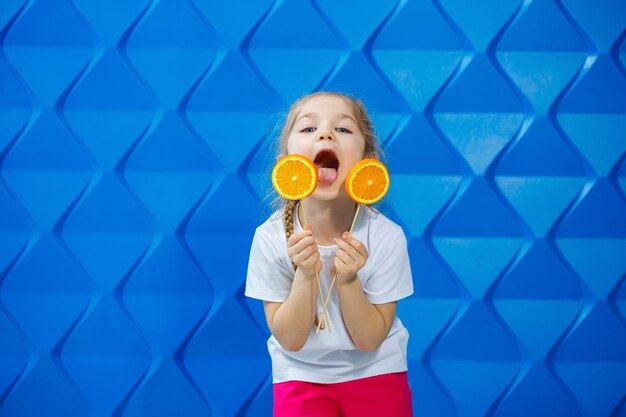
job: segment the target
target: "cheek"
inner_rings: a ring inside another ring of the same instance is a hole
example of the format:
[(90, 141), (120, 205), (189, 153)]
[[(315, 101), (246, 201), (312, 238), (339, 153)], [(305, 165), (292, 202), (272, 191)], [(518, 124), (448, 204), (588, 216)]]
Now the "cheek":
[(286, 148), (287, 154), (291, 154), (294, 153), (294, 147), (298, 147), (294, 145), (296, 144), (292, 137), (290, 137), (287, 142), (286, 144)]
[(301, 154), (305, 154), (309, 151), (311, 146), (310, 143), (295, 136), (291, 136), (287, 142), (287, 154), (295, 154), (293, 153)]
[(358, 160), (364, 159), (365, 155), (365, 143), (360, 141), (355, 143), (351, 144), (349, 151), (349, 154), (354, 158)]
[(366, 148), (365, 143), (365, 141), (363, 137), (359, 135), (353, 143), (352, 145), (354, 154), (356, 155), (360, 155), (362, 160), (363, 156), (364, 158)]

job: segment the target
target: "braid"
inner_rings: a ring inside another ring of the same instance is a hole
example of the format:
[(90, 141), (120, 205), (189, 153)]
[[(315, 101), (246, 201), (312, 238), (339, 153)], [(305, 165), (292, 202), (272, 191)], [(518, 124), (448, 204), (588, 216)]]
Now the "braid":
[(298, 201), (288, 200), (284, 208), (284, 219), (286, 231), (286, 238), (288, 239), (294, 232), (294, 223), (293, 214), (295, 206)]
[[(284, 208), (284, 220), (286, 232), (286, 240), (294, 233), (294, 224), (293, 213), (298, 200), (288, 200)], [(292, 261), (293, 269), (296, 270), (296, 266)]]

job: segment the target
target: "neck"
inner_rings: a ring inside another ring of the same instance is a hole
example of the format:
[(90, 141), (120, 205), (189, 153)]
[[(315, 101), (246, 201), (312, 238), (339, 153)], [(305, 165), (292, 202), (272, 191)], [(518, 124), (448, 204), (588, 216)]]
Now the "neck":
[(339, 238), (343, 232), (349, 231), (353, 221), (357, 206), (355, 202), (348, 198), (344, 199), (336, 199), (331, 201), (317, 200), (309, 198), (302, 201), (298, 207), (298, 214), (300, 222), (304, 227), (306, 219), (306, 224), (310, 225), (316, 238), (318, 244), (323, 245), (334, 245), (333, 238)]

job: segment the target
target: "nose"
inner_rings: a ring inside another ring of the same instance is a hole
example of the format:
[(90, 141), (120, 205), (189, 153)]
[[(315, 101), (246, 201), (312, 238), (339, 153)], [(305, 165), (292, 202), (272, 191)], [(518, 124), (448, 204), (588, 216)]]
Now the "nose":
[(329, 139), (327, 140), (332, 140), (334, 139), (330, 130), (331, 129), (325, 128), (320, 131), (320, 135), (319, 138), (320, 140), (324, 140)]

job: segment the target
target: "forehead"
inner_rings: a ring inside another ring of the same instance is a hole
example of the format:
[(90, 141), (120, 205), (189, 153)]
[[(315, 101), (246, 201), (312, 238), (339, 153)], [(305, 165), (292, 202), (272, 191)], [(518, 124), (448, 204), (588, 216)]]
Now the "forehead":
[(323, 116), (332, 116), (341, 113), (354, 118), (355, 116), (352, 107), (347, 100), (341, 97), (329, 95), (330, 96), (322, 96), (314, 97), (305, 102), (298, 113), (298, 118), (306, 114), (314, 113)]

